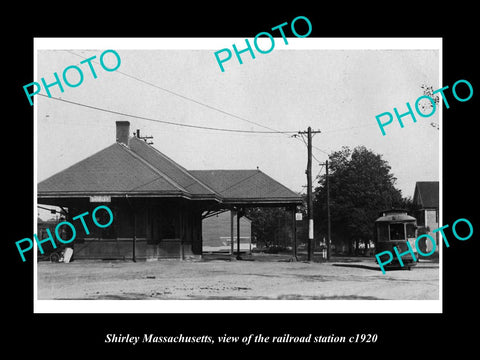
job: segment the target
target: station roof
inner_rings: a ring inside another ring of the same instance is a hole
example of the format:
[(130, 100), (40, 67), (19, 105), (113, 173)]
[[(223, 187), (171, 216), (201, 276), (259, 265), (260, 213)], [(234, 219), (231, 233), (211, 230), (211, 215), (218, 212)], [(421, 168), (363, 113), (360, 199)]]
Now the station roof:
[(39, 199), (72, 198), (102, 195), (123, 197), (127, 195), (131, 197), (181, 197), (192, 200), (213, 200), (220, 203), (231, 204), (301, 204), (301, 196), (286, 187), (259, 170), (203, 170), (189, 171), (144, 141), (134, 136), (129, 138), (127, 146), (119, 141), (115, 143), (39, 183), (37, 195)]

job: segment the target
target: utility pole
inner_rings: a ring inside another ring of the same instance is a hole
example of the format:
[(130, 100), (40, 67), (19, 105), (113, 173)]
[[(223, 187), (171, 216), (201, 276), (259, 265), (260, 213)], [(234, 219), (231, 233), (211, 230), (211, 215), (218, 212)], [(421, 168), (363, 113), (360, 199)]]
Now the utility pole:
[(240, 254), (240, 219), (245, 213), (243, 208), (241, 208), (237, 211), (236, 216), (237, 214), (237, 254), (236, 259), (238, 260), (242, 260), (242, 258)]
[(326, 171), (326, 183), (327, 203), (327, 260), (330, 260), (331, 250), (330, 245), (331, 247), (331, 235), (330, 214), (330, 199), (329, 182), (328, 161), (328, 160), (325, 161)]
[(148, 141), (146, 140), (153, 139), (153, 136), (140, 136), (140, 130), (138, 129), (133, 134), (133, 135), (140, 139), (144, 140), (147, 144), (152, 145), (153, 143), (153, 141)]
[(327, 260), (330, 260), (331, 250), (331, 230), (330, 209), (330, 197), (329, 176), (329, 167), (328, 160), (326, 160), (325, 163), (321, 163), (318, 165), (325, 165), (326, 175), (325, 188), (326, 186), (326, 196), (327, 218), (327, 239), (326, 243), (327, 249)]
[(312, 261), (313, 257), (314, 249), (314, 231), (313, 227), (314, 223), (313, 218), (313, 207), (312, 184), (312, 134), (320, 133), (320, 131), (312, 131), (310, 126), (306, 132), (302, 131), (298, 133), (301, 135), (307, 135), (307, 168), (306, 172), (307, 178), (307, 207), (308, 223), (309, 225), (307, 251), (308, 251), (307, 258), (308, 261)]

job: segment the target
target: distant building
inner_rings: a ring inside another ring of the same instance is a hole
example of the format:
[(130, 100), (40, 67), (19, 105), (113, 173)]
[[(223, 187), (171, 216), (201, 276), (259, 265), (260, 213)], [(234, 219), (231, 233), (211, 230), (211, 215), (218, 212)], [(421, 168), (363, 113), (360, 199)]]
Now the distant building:
[[(414, 216), (417, 218), (417, 225), (419, 228), (419, 233), (426, 233), (432, 236), (436, 241), (436, 250), (438, 253), (439, 233), (431, 232), (439, 227), (439, 181), (420, 181), (416, 183), (413, 200), (414, 205), (416, 209)], [(425, 241), (426, 251), (427, 252), (431, 251), (432, 245), (430, 241)]]
[[(203, 252), (230, 252), (235, 252), (237, 248), (237, 238), (236, 229), (237, 217), (235, 213), (236, 212), (226, 211), (203, 219), (202, 224)], [(251, 252), (252, 247), (251, 236), (252, 231), (251, 220), (244, 216), (240, 217), (240, 250), (243, 252)], [(232, 220), (233, 215), (233, 245), (231, 240)]]

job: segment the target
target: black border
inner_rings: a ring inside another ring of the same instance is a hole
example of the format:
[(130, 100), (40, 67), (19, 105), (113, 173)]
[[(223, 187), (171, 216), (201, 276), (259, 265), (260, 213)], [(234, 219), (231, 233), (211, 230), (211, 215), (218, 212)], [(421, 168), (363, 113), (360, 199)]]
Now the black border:
[[(270, 336), (286, 333), (302, 335), (336, 334), (346, 336), (362, 333), (378, 334), (379, 340), (374, 344), (333, 344), (287, 345), (299, 352), (306, 346), (318, 354), (330, 349), (384, 356), (391, 353), (419, 354), (418, 350), (430, 355), (445, 347), (460, 345), (466, 350), (475, 344), (474, 331), (469, 326), (469, 319), (475, 314), (474, 307), (476, 284), (475, 260), (478, 248), (478, 217), (475, 207), (476, 160), (475, 133), (479, 83), (474, 76), (477, 63), (474, 8), (447, 8), (433, 3), (423, 6), (400, 3), (394, 9), (343, 4), (337, 9), (316, 4), (295, 10), (291, 4), (279, 4), (265, 12), (245, 4), (223, 4), (218, 7), (199, 6), (198, 10), (185, 3), (179, 12), (159, 4), (124, 5), (116, 4), (103, 11), (92, 5), (69, 11), (65, 8), (27, 9), (13, 27), (4, 29), (12, 54), (4, 57), (4, 68), (8, 76), (4, 106), (8, 109), (4, 128), (8, 151), (3, 154), (8, 200), (4, 205), (6, 237), (2, 243), (6, 283), (4, 291), (11, 320), (6, 321), (7, 347), (19, 350), (28, 347), (37, 352), (83, 354), (95, 355), (94, 350), (105, 350), (110, 353), (141, 352), (160, 354), (165, 347), (179, 355), (189, 350), (210, 352), (238, 348), (246, 350), (263, 348), (284, 351), (285, 345), (188, 345), (160, 345), (136, 346), (102, 343), (106, 333), (153, 333), (167, 335), (224, 335), (243, 336), (254, 332)], [(467, 218), (474, 224), (474, 235), (468, 242), (450, 241), (451, 247), (444, 251), (443, 283), (444, 314), (129, 314), (33, 314), (33, 257), (22, 263), (13, 242), (33, 234), (33, 111), (26, 101), (22, 86), (33, 81), (33, 37), (252, 37), (260, 32), (301, 15), (308, 17), (313, 25), (312, 37), (443, 37), (443, 83), (450, 86), (459, 79), (466, 79), (473, 85), (474, 95), (470, 101), (463, 103), (451, 101), (451, 108), (443, 111), (443, 223), (451, 225), (457, 218)], [(375, 353), (382, 348), (389, 351)]]

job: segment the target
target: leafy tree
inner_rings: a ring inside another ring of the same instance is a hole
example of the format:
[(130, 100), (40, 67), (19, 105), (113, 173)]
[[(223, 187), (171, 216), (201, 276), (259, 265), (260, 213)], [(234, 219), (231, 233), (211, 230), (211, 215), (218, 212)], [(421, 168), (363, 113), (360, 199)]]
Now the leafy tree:
[[(424, 97), (425, 96), (429, 96), (433, 100), (436, 107), (439, 104), (440, 98), (438, 94), (434, 94), (434, 91), (433, 86), (429, 86), (423, 83), (420, 87), (422, 88)], [(434, 106), (430, 100), (422, 99), (419, 104), (419, 107), (422, 112), (427, 114), (431, 112), (433, 107)], [(438, 123), (432, 122), (429, 124), (434, 127), (439, 131), (439, 127)]]
[[(358, 146), (352, 150), (345, 146), (329, 155), (329, 176), (331, 227), (331, 240), (337, 249), (343, 244), (347, 245), (350, 253), (352, 252), (354, 243), (357, 250), (360, 242), (367, 244), (373, 239), (373, 224), (380, 211), (391, 208), (397, 208), (406, 205), (407, 200), (402, 198), (401, 191), (395, 188), (396, 179), (391, 172), (391, 168), (387, 161), (383, 160), (381, 155), (374, 153), (363, 146)], [(326, 237), (327, 230), (326, 187), (326, 177), (323, 175), (317, 178), (318, 184), (314, 192), (314, 213), (316, 233), (316, 237)]]
[(277, 245), (285, 247), (291, 245), (291, 213), (283, 208), (267, 207), (246, 208), (246, 216), (252, 220), (252, 234), (257, 243), (263, 243), (267, 248), (273, 245)]

